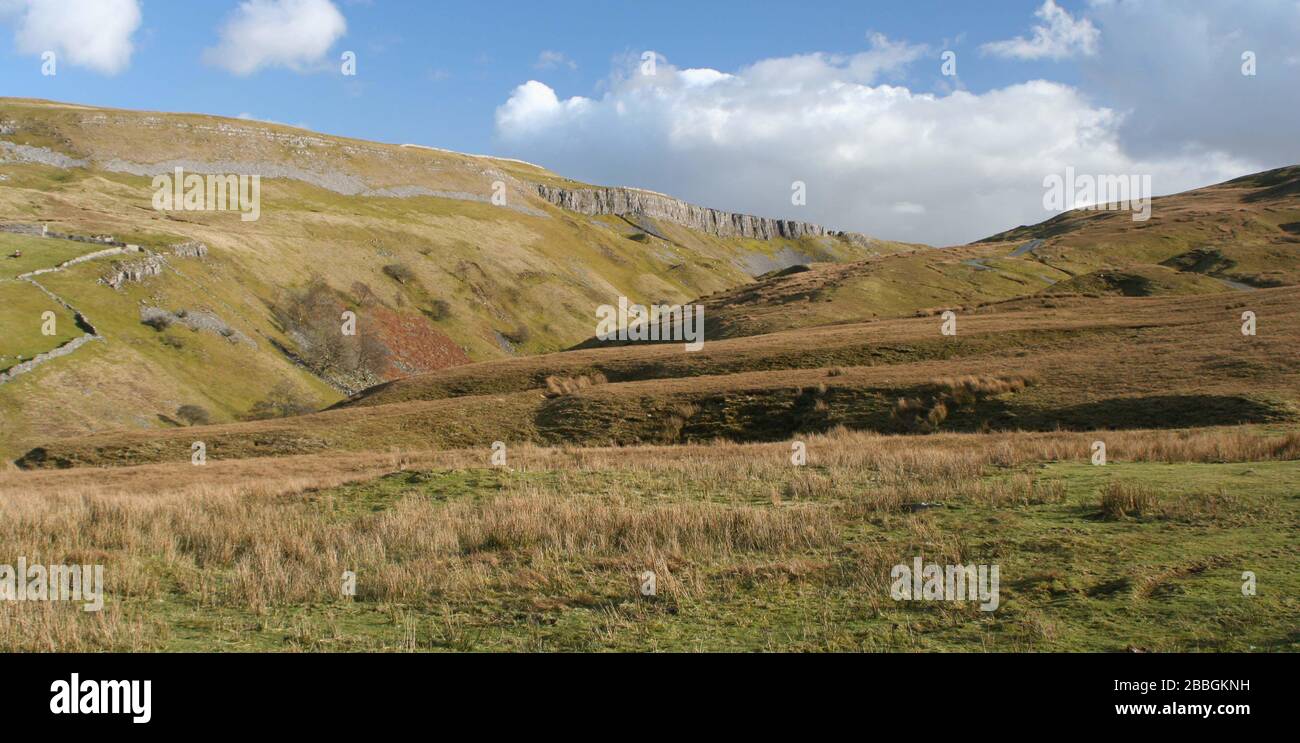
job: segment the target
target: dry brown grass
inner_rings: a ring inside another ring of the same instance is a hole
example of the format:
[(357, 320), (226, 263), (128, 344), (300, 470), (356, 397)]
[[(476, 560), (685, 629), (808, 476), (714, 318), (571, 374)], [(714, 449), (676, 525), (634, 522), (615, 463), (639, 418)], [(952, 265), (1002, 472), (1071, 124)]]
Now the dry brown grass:
[(0, 602), (0, 648), (6, 652), (86, 652), (104, 650), (134, 652), (147, 651), (156, 640), (168, 631), (164, 625), (126, 614), (114, 606), (106, 606), (102, 612), (86, 613), (79, 603), (55, 602), (30, 602), (19, 605), (9, 602)]
[[(1214, 296), (1082, 299), (1045, 309), (1034, 299), (966, 317), (956, 341), (941, 337), (932, 319), (892, 319), (804, 328), (758, 336), (709, 341), (699, 353), (683, 355), (676, 345), (662, 344), (571, 351), (461, 366), (400, 380), (352, 401), (358, 405), (377, 405), (408, 400), (533, 389), (547, 375), (575, 375), (600, 367), (620, 381), (618, 387), (668, 386), (674, 391), (694, 389), (716, 377), (718, 384), (771, 379), (771, 385), (795, 385), (837, 375), (841, 380), (879, 385), (884, 378), (951, 379), (1040, 374), (1043, 386), (1059, 383), (1058, 376), (1071, 375), (1073, 384), (1095, 388), (1146, 389), (1145, 377), (1159, 382), (1159, 388), (1197, 389), (1212, 381), (1240, 383), (1207, 367), (1205, 362), (1230, 357), (1274, 360), (1259, 370), (1256, 384), (1281, 385), (1295, 378), (1295, 366), (1275, 362), (1286, 358), (1297, 337), (1296, 317), (1300, 317), (1300, 289), (1289, 287), (1251, 292), (1249, 306), (1260, 315), (1274, 318), (1270, 331), (1241, 344), (1237, 314), (1225, 310), (1222, 298)], [(941, 352), (951, 346), (975, 348), (985, 341), (1003, 352), (975, 359)], [(897, 358), (872, 356), (872, 351), (900, 350)], [(1024, 358), (1014, 355), (1019, 349), (1033, 354)]]
[[(911, 400), (900, 413), (913, 432), (932, 432), (937, 426), (967, 430), (1021, 428), (1043, 430), (1056, 424), (1073, 429), (1218, 426), (1300, 418), (1300, 367), (1293, 352), (1300, 323), (1300, 295), (1295, 288), (1251, 292), (1251, 310), (1270, 318), (1269, 332), (1243, 340), (1233, 312), (1204, 297), (1156, 299), (1033, 311), (1016, 309), (972, 317), (954, 341), (909, 321), (886, 321), (712, 342), (696, 355), (660, 345), (576, 351), (459, 367), (407, 379), (374, 389), (348, 407), (286, 420), (147, 432), (108, 432), (79, 438), (39, 441), (48, 457), (31, 456), (31, 463), (116, 464), (188, 459), (193, 434), (202, 433), (213, 457), (272, 456), (321, 450), (365, 450), (395, 442), (406, 447), (483, 445), (503, 438), (591, 445), (664, 441), (652, 421), (664, 406), (685, 400), (704, 406), (722, 397), (724, 410), (713, 408), (689, 429), (687, 438), (767, 439), (841, 423), (860, 428), (898, 430), (887, 400)], [(597, 367), (617, 381), (587, 389), (568, 402), (584, 410), (556, 428), (546, 414), (545, 379), (552, 375), (555, 395)], [(827, 383), (829, 412), (812, 410), (807, 418), (776, 416), (791, 390), (815, 388)], [(974, 395), (1002, 395), (1004, 390), (1015, 395), (971, 409), (957, 403)], [(826, 367), (856, 362), (839, 376), (828, 379)], [(753, 402), (768, 404), (774, 415), (750, 415)]]
[(1032, 374), (985, 376), (969, 375), (957, 378), (946, 378), (935, 380), (926, 385), (927, 393), (925, 397), (898, 398), (893, 407), (891, 416), (911, 431), (926, 433), (936, 431), (952, 412), (991, 397), (1019, 392), (1037, 381), (1037, 376)]
[(608, 380), (601, 371), (588, 374), (573, 376), (560, 376), (552, 375), (547, 377), (545, 381), (545, 395), (552, 398), (571, 394), (590, 387), (606, 384)]
[[(84, 484), (0, 503), (0, 540), (9, 552), (47, 563), (104, 563), (109, 601), (103, 612), (84, 618), (63, 606), (24, 605), (0, 607), (0, 648), (11, 650), (140, 649), (160, 640), (162, 630), (121, 607), (122, 598), (158, 602), (177, 591), (214, 610), (233, 609), (264, 615), (271, 607), (339, 601), (342, 572), (350, 569), (360, 575), (358, 601), (424, 602), (435, 596), (471, 598), (487, 590), (564, 596), (585, 595), (585, 582), (616, 583), (649, 568), (659, 576), (659, 597), (667, 602), (686, 598), (703, 589), (693, 582), (693, 566), (701, 562), (744, 565), (751, 553), (768, 561), (838, 543), (832, 510), (810, 503), (784, 507), (692, 501), (648, 502), (634, 495), (594, 493), (580, 483), (561, 481), (545, 489), (512, 480), (502, 494), (487, 499), (446, 503), (419, 497), (404, 497), (382, 512), (345, 518), (314, 498), (305, 481), (291, 477), (269, 484), (252, 477), (220, 489), (201, 484), (142, 494), (115, 484), (97, 492)], [(362, 470), (344, 467), (315, 479), (317, 485), (361, 477)], [(374, 463), (382, 469), (416, 463), (419, 456), (387, 455)]]
[(1021, 375), (993, 376), (983, 375), (968, 375), (956, 378), (946, 378), (934, 381), (932, 385), (937, 388), (949, 399), (960, 405), (968, 404), (982, 398), (1018, 392), (1035, 383), (1038, 378), (1035, 374)]
[(1100, 503), (1103, 519), (1115, 521), (1131, 518), (1140, 518), (1153, 515), (1157, 509), (1157, 497), (1152, 489), (1144, 485), (1120, 482), (1113, 482), (1107, 484), (1102, 490)]
[(1215, 491), (1200, 491), (1163, 496), (1149, 486), (1121, 481), (1108, 483), (1100, 493), (1101, 518), (1111, 521), (1157, 519), (1188, 521), (1209, 521), (1218, 523), (1247, 519), (1272, 510), (1268, 504), (1251, 503), (1222, 489)]
[[(1087, 461), (1092, 441), (1105, 440), (1111, 462), (1205, 463), (1292, 460), (1300, 459), (1300, 431), (1275, 432), (1248, 426), (1212, 429), (1069, 432), (944, 433), (927, 436), (885, 435), (841, 429), (803, 437), (808, 445), (809, 463), (839, 470), (876, 470), (885, 482), (914, 478), (975, 477), (987, 466), (1010, 467), (1041, 461)], [(51, 495), (120, 495), (146, 499), (158, 495), (177, 494), (200, 498), (231, 493), (271, 496), (366, 480), (406, 468), (460, 468), (488, 466), (491, 452), (485, 448), (444, 450), (397, 449), (384, 452), (339, 453), (210, 461), (198, 468), (186, 463), (58, 470), (22, 470), (10, 468), (0, 472), (0, 497), (10, 502)], [(761, 475), (774, 465), (788, 467), (789, 444), (714, 443), (679, 446), (603, 447), (543, 447), (519, 444), (510, 448), (510, 466), (520, 470), (654, 470), (688, 474), (691, 480), (722, 485)]]
[[(1209, 462), (1300, 458), (1300, 434), (1247, 430), (883, 436), (839, 430), (806, 438), (810, 466), (791, 467), (788, 445), (738, 444), (620, 448), (512, 447), (500, 487), (481, 499), (442, 501), (414, 494), (398, 497), (378, 512), (350, 512), (320, 490), (406, 470), (439, 472), (487, 469), (488, 450), (374, 452), (119, 468), (0, 472), (0, 544), (35, 561), (105, 563), (108, 603), (101, 614), (83, 616), (77, 607), (40, 605), (0, 606), (0, 649), (133, 650), (160, 646), (170, 631), (164, 621), (123, 608), (125, 600), (159, 603), (179, 594), (207, 609), (264, 615), (277, 607), (339, 601), (341, 574), (348, 569), (360, 575), (358, 600), (398, 605), (438, 599), (467, 602), (488, 593), (526, 597), (541, 607), (579, 602), (599, 606), (611, 595), (636, 595), (628, 585), (641, 570), (655, 570), (663, 602), (695, 601), (710, 592), (706, 571), (751, 580), (807, 580), (825, 570), (824, 554), (850, 548), (853, 560), (835, 569), (833, 578), (874, 586), (904, 554), (936, 555), (960, 563), (967, 549), (960, 536), (937, 529), (925, 510), (969, 502), (998, 508), (1061, 502), (1065, 485), (1019, 468), (1032, 462), (1088, 459), (1091, 440), (1105, 438), (1113, 461)], [(1101, 495), (1104, 517), (1192, 520), (1251, 517), (1257, 510), (1219, 492), (1158, 499), (1148, 490), (1118, 483)], [(901, 523), (911, 541), (873, 547), (843, 544), (836, 524), (863, 517)], [(436, 630), (454, 644), (473, 640), (450, 619)], [(302, 636), (303, 647), (329, 646), (330, 638)], [(547, 473), (544, 487), (526, 476)], [(629, 621), (616, 611), (609, 622)]]

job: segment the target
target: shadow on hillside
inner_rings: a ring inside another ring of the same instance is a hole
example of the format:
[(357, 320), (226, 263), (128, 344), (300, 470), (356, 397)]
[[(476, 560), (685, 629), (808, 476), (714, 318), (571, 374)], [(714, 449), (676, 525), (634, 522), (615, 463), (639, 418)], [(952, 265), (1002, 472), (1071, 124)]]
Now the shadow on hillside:
[[(918, 394), (920, 389), (894, 389), (810, 388), (664, 397), (627, 397), (585, 393), (550, 400), (539, 410), (535, 423), (548, 444), (674, 444), (721, 439), (742, 442), (779, 441), (801, 434), (828, 432), (837, 427), (890, 434), (923, 432), (904, 425), (893, 414), (893, 403), (898, 397)], [(933, 432), (975, 432), (997, 430), (1094, 430), (1187, 428), (1281, 421), (1293, 417), (1289, 410), (1279, 405), (1240, 396), (1222, 395), (1165, 395), (1092, 401), (1061, 408), (1045, 409), (1018, 403), (1014, 396), (993, 397), (957, 407)]]
[(1235, 395), (1166, 395), (1135, 398), (1115, 398), (1080, 404), (1054, 411), (1049, 417), (1061, 427), (1075, 429), (1179, 428), (1273, 422), (1291, 418), (1287, 410), (1276, 404)]
[(74, 463), (70, 460), (65, 458), (51, 455), (45, 447), (35, 447), (14, 461), (15, 465), (22, 469), (50, 468), (65, 469), (73, 467)]
[[(934, 385), (882, 388), (819, 385), (781, 389), (738, 389), (725, 392), (627, 395), (600, 386), (546, 400), (535, 410), (536, 444), (582, 446), (699, 443), (714, 441), (765, 442), (788, 440), (802, 435), (828, 432), (838, 427), (889, 434), (947, 432), (1155, 429), (1190, 428), (1293, 420), (1294, 414), (1285, 404), (1231, 395), (1168, 395), (1106, 399), (1045, 408), (1031, 398), (1002, 394), (961, 403), (948, 400), (948, 414), (925, 424), (899, 414), (899, 398), (915, 401), (928, 413), (936, 402)], [(136, 464), (187, 460), (188, 439), (173, 437), (130, 440), (114, 446), (33, 448), (14, 462), (23, 469)], [(219, 448), (232, 458), (293, 455), (323, 451), (332, 447), (324, 430), (230, 430), (207, 440), (210, 457)], [(456, 440), (458, 446), (489, 446), (497, 433), (477, 431)], [(349, 434), (346, 425), (333, 433)]]

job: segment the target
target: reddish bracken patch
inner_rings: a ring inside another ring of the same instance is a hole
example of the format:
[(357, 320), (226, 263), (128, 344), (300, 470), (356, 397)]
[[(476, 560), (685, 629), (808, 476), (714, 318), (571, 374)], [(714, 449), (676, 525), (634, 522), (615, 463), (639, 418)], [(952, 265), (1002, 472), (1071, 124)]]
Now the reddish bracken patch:
[(367, 317), (378, 331), (383, 342), (391, 351), (388, 365), (383, 374), (385, 381), (464, 364), (471, 363), (467, 354), (444, 333), (432, 326), (429, 320), (421, 315), (404, 314), (384, 307), (373, 306), (366, 309)]

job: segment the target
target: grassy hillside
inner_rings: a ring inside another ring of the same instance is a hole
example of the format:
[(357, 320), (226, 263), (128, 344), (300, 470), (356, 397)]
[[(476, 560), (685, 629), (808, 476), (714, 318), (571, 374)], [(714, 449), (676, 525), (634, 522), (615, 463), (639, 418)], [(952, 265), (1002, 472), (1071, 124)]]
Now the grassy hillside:
[[(593, 345), (594, 308), (623, 296), (642, 303), (703, 302), (708, 339), (718, 339), (955, 311), (965, 313), (1033, 294), (1159, 296), (1238, 292), (1295, 282), (1300, 169), (1284, 169), (1154, 201), (1151, 220), (1135, 224), (1126, 213), (1073, 212), (972, 245), (942, 250), (877, 241), (818, 238), (767, 241), (721, 238), (660, 221), (569, 213), (537, 198), (532, 185), (583, 186), (527, 163), (326, 136), (273, 124), (195, 115), (131, 112), (6, 98), (0, 102), (6, 180), (0, 182), (0, 220), (81, 235), (108, 234), (168, 258), (158, 274), (112, 289), (97, 280), (139, 259), (108, 255), (37, 279), (101, 329), (103, 340), (0, 386), (0, 409), (6, 417), (0, 452), (12, 457), (25, 451), (33, 436), (62, 437), (115, 429), (172, 427), (180, 406), (201, 406), (213, 422), (322, 408), (374, 385), (476, 361), (507, 359)], [(0, 365), (9, 367), (76, 336), (69, 311), (13, 277), (83, 255), (102, 246), (0, 233), (0, 256), (22, 251), (22, 258), (0, 258), (0, 291), (7, 301)], [(196, 172), (264, 172), (261, 219), (244, 223), (234, 213), (152, 210), (151, 175), (179, 165)], [(38, 320), (46, 308), (60, 316), (58, 335), (43, 337)], [(149, 313), (190, 317), (161, 330), (141, 323)], [(175, 257), (172, 246), (195, 242), (209, 248), (202, 258)], [(338, 332), (345, 310), (357, 313), (358, 335), (344, 337)], [(505, 186), (506, 206), (489, 201), (497, 182)]]
[[(72, 435), (119, 427), (164, 428), (182, 405), (200, 405), (217, 421), (236, 420), (283, 397), (295, 409), (322, 407), (369, 385), (462, 363), (561, 350), (593, 334), (596, 307), (626, 296), (635, 302), (678, 302), (736, 285), (801, 255), (839, 262), (894, 249), (890, 243), (861, 244), (833, 237), (767, 241), (716, 237), (675, 225), (634, 225), (624, 219), (567, 213), (536, 197), (533, 183), (576, 185), (533, 165), (438, 150), (349, 140), (266, 123), (207, 116), (124, 111), (1, 98), (0, 225), (37, 224), (72, 235), (109, 235), (167, 259), (158, 273), (113, 289), (98, 280), (142, 256), (105, 256), (37, 279), (94, 322), (106, 342), (57, 360), (0, 387), (1, 451), (11, 453), (34, 435)], [(58, 344), (64, 337), (39, 338), (40, 297), (28, 286), (11, 285), (13, 277), (100, 250), (103, 245), (0, 233), (0, 256), (22, 251), (22, 258), (0, 257), (0, 293), (6, 298), (0, 370)], [(192, 172), (263, 173), (260, 219), (245, 222), (234, 212), (154, 210), (152, 176), (178, 166)], [(140, 323), (146, 312), (196, 316), (162, 331)], [(208, 247), (202, 258), (175, 256), (173, 246), (196, 242)], [(356, 337), (339, 333), (344, 310), (359, 316)], [(497, 182), (505, 187), (503, 207), (490, 203)]]
[(1300, 165), (1247, 176), (1209, 187), (1152, 200), (1150, 220), (1134, 223), (1129, 212), (1073, 210), (1034, 226), (1024, 226), (987, 238), (986, 242), (1044, 241), (1032, 251), (1038, 262), (1077, 274), (1118, 263), (1161, 264), (1182, 271), (1197, 273), (1254, 287), (1300, 284)]
[(1135, 223), (1128, 212), (1071, 211), (1037, 225), (1017, 228), (969, 245), (940, 250), (895, 251), (850, 264), (813, 264), (809, 270), (776, 271), (753, 284), (730, 288), (703, 298), (711, 337), (734, 337), (832, 323), (904, 316), (937, 308), (969, 308), (1037, 293), (1142, 296), (1235, 292), (1300, 283), (1300, 168), (1292, 166), (1154, 200), (1150, 220)]
[[(1300, 412), (1300, 358), (1290, 352), (1300, 338), (1300, 289), (1278, 288), (1242, 295), (1139, 298), (1062, 297), (1012, 301), (958, 316), (956, 336), (943, 336), (939, 316), (839, 325), (712, 342), (693, 354), (674, 344), (587, 350), (460, 366), (375, 387), (326, 412), (287, 419), (158, 432), (115, 432), (70, 439), (44, 439), (21, 460), (26, 467), (187, 461), (192, 442), (204, 440), (211, 458), (236, 458), (347, 450), (479, 446), (501, 441), (547, 444), (669, 444), (714, 440), (769, 441), (841, 427), (882, 432), (906, 432), (1181, 427), (1290, 421)], [(1242, 336), (1240, 316), (1248, 310), (1257, 314), (1258, 335)], [(566, 392), (547, 389), (580, 378), (588, 384)]]

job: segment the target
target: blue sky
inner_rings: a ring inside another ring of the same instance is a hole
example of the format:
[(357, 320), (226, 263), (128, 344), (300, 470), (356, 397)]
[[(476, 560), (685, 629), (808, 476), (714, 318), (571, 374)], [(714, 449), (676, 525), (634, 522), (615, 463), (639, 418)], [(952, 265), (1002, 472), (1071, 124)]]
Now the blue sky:
[[(406, 0), (0, 0), (0, 94), (127, 108), (252, 116), (340, 135), (520, 157), (583, 180), (648, 187), (724, 208), (807, 219), (902, 239), (955, 243), (1046, 216), (1040, 203), (1042, 177), (1065, 167), (1154, 174), (1157, 193), (1180, 190), (1256, 169), (1300, 162), (1298, 95), (1300, 6), (1288, 0), (1258, 0), (1233, 9), (1212, 0), (909, 2), (746, 0), (627, 2), (445, 2)], [(649, 88), (636, 75), (642, 52), (653, 49), (660, 72)], [(790, 182), (807, 182), (810, 203), (798, 208), (788, 202)], [(340, 54), (356, 52), (357, 75), (340, 75)], [(58, 53), (57, 75), (43, 75), (41, 51)], [(941, 53), (956, 52), (957, 75), (941, 75)], [(1242, 75), (1242, 52), (1258, 55), (1258, 74)]]
[[(654, 49), (676, 65), (731, 70), (761, 59), (818, 51), (848, 54), (866, 49), (869, 30), (897, 38), (930, 42), (958, 52), (1024, 29), (1038, 3), (1010, 0), (988, 4), (945, 2), (867, 2), (848, 0), (800, 3), (781, 0), (522, 2), (452, 2), (433, 0), (335, 1), (347, 22), (347, 31), (331, 48), (330, 61), (349, 49), (358, 55), (358, 74), (354, 79), (330, 72), (303, 74), (275, 67), (241, 77), (202, 61), (202, 50), (217, 45), (219, 28), (239, 3), (234, 0), (145, 0), (129, 68), (113, 75), (64, 64), (55, 76), (42, 76), (40, 56), (19, 54), (11, 34), (0, 35), (0, 88), (5, 94), (126, 108), (236, 115), (243, 113), (335, 134), (392, 142), (410, 142), (483, 153), (495, 152), (492, 115), (515, 87), (532, 78), (546, 83), (563, 95), (594, 95), (618, 56)], [(1021, 79), (1024, 72), (1016, 62), (994, 59), (960, 72), (971, 90), (984, 90)], [(920, 89), (929, 90), (942, 82), (937, 58), (932, 70), (908, 77)], [(550, 50), (572, 61), (540, 67), (539, 56)], [(1054, 79), (1072, 79), (1075, 70), (1056, 63)]]

